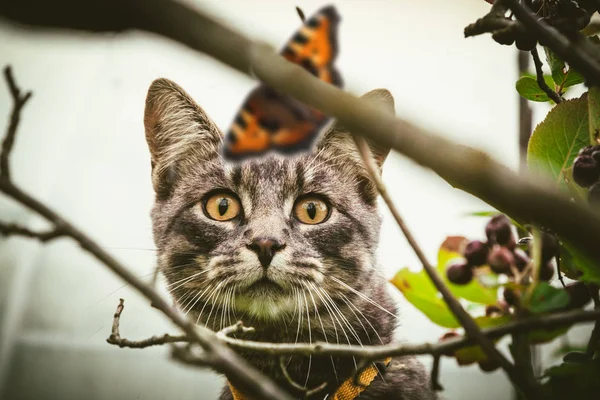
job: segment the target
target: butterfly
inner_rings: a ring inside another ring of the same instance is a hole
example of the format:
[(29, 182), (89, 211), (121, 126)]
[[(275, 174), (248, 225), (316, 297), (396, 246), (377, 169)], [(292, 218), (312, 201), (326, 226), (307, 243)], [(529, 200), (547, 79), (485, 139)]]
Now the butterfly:
[[(291, 154), (310, 149), (313, 141), (324, 127), (331, 119), (319, 111), (289, 96), (280, 93), (261, 83), (246, 98), (225, 136), (223, 147), (223, 155), (227, 160), (237, 161), (262, 155), (273, 150), (283, 154)], [(341, 88), (343, 84), (339, 71), (333, 66), (338, 54), (337, 29), (341, 18), (334, 6), (326, 6), (318, 11), (308, 19), (304, 19), (303, 13), (298, 9), (303, 25), (285, 45), (280, 54), (289, 61), (299, 65), (318, 78)]]

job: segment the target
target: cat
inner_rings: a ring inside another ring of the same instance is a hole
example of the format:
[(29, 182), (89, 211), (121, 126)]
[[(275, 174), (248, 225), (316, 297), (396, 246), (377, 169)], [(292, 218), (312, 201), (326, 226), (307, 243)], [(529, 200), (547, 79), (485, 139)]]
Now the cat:
[[(225, 163), (220, 153), (223, 134), (185, 91), (168, 79), (158, 79), (151, 84), (147, 96), (144, 120), (146, 137), (151, 156), (152, 180), (156, 196), (151, 213), (158, 265), (179, 308), (196, 322), (217, 331), (240, 320), (256, 329), (254, 333), (239, 334), (235, 337), (268, 342), (319, 342), (372, 345), (391, 343), (397, 325), (396, 306), (387, 291), (387, 281), (377, 270), (375, 256), (381, 222), (377, 206), (377, 191), (362, 162), (352, 136), (340, 125), (334, 125), (318, 138), (313, 151), (293, 157), (271, 155), (237, 164)], [(378, 363), (379, 373), (359, 398), (368, 399), (436, 400), (423, 366), (414, 357), (395, 357), (388, 366)], [(287, 370), (294, 382), (309, 389), (327, 383), (324, 389), (309, 398), (314, 399), (330, 398), (341, 383), (354, 373), (358, 361), (351, 358), (294, 356), (283, 359)], [(242, 351), (241, 356), (298, 399), (301, 394), (284, 377), (278, 358)], [(362, 96), (393, 112), (395, 102), (387, 90), (379, 89)], [(369, 143), (379, 168), (390, 151)], [(227, 384), (219, 398), (226, 400), (234, 398)]]

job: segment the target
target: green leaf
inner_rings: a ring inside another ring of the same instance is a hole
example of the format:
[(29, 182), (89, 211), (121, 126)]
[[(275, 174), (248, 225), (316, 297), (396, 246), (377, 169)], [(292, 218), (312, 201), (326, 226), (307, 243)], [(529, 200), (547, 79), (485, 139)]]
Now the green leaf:
[[(458, 285), (454, 284), (448, 280), (445, 272), (449, 263), (454, 260), (463, 258), (462, 251), (469, 241), (465, 237), (456, 236), (454, 237), (448, 237), (440, 247), (438, 254), (438, 264), (437, 268), (445, 284), (447, 285), (454, 296), (465, 299), (469, 301), (485, 305), (496, 304), (497, 300), (497, 286), (490, 287), (484, 286), (479, 279), (474, 279), (466, 285)], [(490, 271), (489, 275), (496, 275)], [(480, 267), (479, 270), (482, 271), (484, 267)]]
[(548, 47), (544, 47), (547, 62), (551, 70), (552, 78), (556, 84), (560, 86), (564, 83), (565, 77), (564, 79), (565, 71), (565, 62), (560, 58)]
[(566, 72), (564, 81), (562, 85), (563, 89), (585, 82), (585, 78), (578, 72), (572, 68), (568, 68), (570, 69)]
[(545, 377), (550, 378), (542, 385), (542, 398), (546, 400), (562, 400), (567, 398), (581, 400), (593, 400), (598, 399), (600, 391), (600, 359), (595, 359), (588, 362), (580, 363), (574, 363), (566, 362), (558, 366), (552, 367), (545, 371)]
[(549, 112), (544, 121), (536, 127), (530, 139), (527, 154), (528, 169), (534, 174), (542, 176), (548, 176), (554, 180), (561, 189), (567, 191), (567, 186), (565, 182), (565, 172), (572, 164), (579, 150), (589, 144), (588, 121), (588, 107), (585, 93), (581, 98), (564, 101), (557, 105)]
[(527, 76), (523, 76), (517, 80), (516, 85), (516, 89), (519, 94), (523, 97), (529, 100), (539, 102), (547, 102), (551, 100), (546, 93), (540, 88), (537, 82), (534, 78)]
[[(570, 260), (567, 258), (577, 270), (581, 271), (583, 275), (577, 277), (577, 279), (583, 281), (591, 283), (600, 284), (600, 265), (595, 263), (570, 243), (561, 239), (562, 246), (570, 256)], [(561, 263), (562, 261), (562, 252), (561, 254)]]
[(600, 134), (600, 88), (596, 86), (591, 86), (588, 91), (588, 103), (589, 125), (589, 132), (590, 144), (599, 144)]
[(569, 296), (564, 289), (555, 288), (546, 282), (538, 282), (533, 289), (530, 295), (526, 296), (523, 304), (531, 313), (536, 314), (546, 313), (564, 308), (569, 302)]
[(391, 283), (402, 292), (406, 299), (429, 318), (432, 322), (443, 327), (450, 328), (457, 328), (461, 326), (443, 300), (438, 294), (437, 290), (424, 270), (417, 272), (412, 272), (407, 267), (395, 273), (397, 274), (392, 278)]

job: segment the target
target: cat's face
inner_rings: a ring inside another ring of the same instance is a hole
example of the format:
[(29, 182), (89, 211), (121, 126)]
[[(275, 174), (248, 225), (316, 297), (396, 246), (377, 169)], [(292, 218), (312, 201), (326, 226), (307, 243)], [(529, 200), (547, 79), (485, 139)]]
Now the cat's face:
[[(351, 136), (339, 128), (331, 130), (320, 139), (313, 152), (292, 158), (270, 156), (247, 161), (240, 165), (225, 163), (219, 155), (221, 133), (187, 95), (171, 81), (160, 80), (153, 82), (148, 95), (145, 120), (147, 137), (152, 157), (153, 181), (158, 196), (152, 214), (159, 265), (168, 280), (169, 289), (184, 312), (191, 312), (198, 320), (214, 328), (228, 324), (234, 313), (238, 318), (244, 314), (270, 321), (292, 313), (299, 306), (315, 307), (351, 297), (348, 287), (359, 288), (371, 281), (380, 223), (374, 187), (362, 165)], [(371, 96), (386, 99), (393, 109), (393, 101), (386, 91), (376, 91)], [(375, 157), (381, 162), (387, 152), (375, 149)]]

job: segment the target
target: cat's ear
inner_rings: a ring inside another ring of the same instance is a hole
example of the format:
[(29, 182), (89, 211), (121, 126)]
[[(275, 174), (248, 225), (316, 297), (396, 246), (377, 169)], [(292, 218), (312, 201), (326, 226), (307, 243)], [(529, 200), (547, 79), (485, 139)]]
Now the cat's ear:
[(152, 175), (153, 185), (157, 194), (162, 197), (168, 196), (177, 178), (184, 173), (185, 169), (196, 163), (210, 160), (218, 156), (219, 149), (222, 139), (222, 134), (216, 126), (184, 90), (172, 81), (165, 79), (157, 79), (151, 85), (147, 94), (144, 117), (145, 134), (151, 156)]
[[(331, 149), (331, 153), (346, 154), (350, 157), (360, 160), (360, 156), (356, 147), (354, 140), (348, 130), (341, 123), (336, 123), (332, 128), (323, 134), (317, 146), (318, 149), (327, 148)], [(395, 115), (395, 105), (393, 95), (386, 89), (374, 89), (360, 97), (380, 107), (391, 115)], [(374, 143), (368, 139), (366, 140), (378, 165), (381, 168), (390, 150), (389, 148), (384, 148)]]

